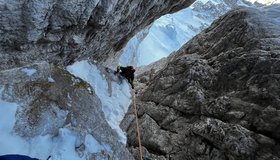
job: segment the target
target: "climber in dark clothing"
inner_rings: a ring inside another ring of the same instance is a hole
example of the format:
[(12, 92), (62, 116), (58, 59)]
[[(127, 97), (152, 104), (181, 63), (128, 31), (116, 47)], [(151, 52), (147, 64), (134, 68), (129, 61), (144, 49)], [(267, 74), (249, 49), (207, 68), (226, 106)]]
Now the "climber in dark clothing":
[(133, 66), (121, 67), (123, 66), (118, 66), (117, 68), (117, 72), (115, 73), (120, 73), (122, 76), (126, 78), (131, 85), (132, 89), (134, 89), (134, 85), (133, 83), (134, 79), (134, 75), (135, 69)]
[(27, 157), (29, 156), (19, 155), (2, 155), (4, 156), (0, 156), (0, 160), (40, 160), (36, 158)]

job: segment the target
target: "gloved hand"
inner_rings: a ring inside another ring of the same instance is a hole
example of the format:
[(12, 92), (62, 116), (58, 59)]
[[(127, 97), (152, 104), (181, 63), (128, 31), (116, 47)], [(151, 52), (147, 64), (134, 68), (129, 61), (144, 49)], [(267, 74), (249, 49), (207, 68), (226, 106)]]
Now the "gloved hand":
[(118, 65), (117, 68), (117, 72), (120, 72), (121, 71), (120, 67), (122, 66)]

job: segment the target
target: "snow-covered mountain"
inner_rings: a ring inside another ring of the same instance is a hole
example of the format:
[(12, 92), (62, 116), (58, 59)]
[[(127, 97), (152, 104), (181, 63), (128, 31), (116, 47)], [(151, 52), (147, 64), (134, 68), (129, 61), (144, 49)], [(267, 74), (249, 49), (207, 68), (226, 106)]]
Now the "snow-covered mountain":
[[(280, 1), (276, 0), (270, 2), (264, 2), (260, 0), (249, 1), (237, 0), (198, 0), (188, 8), (182, 10), (176, 13), (163, 16), (154, 22), (149, 29), (139, 33), (130, 40), (126, 46), (122, 51), (122, 55), (120, 58), (120, 64), (125, 65), (135, 65), (140, 66), (149, 64), (159, 59), (167, 56), (174, 51), (176, 51), (184, 44), (194, 36), (207, 27), (216, 19), (220, 16), (224, 14), (231, 9), (238, 6), (254, 6), (252, 7), (260, 6), (263, 4), (279, 3)], [(257, 5), (251, 3), (251, 2), (256, 2)]]
[[(0, 155), (11, 154), (21, 154), (46, 160), (50, 155), (53, 160), (67, 160), (116, 159), (133, 160), (132, 154), (125, 145), (127, 136), (119, 127), (120, 123), (132, 100), (130, 86), (124, 78), (116, 75), (109, 69), (101, 66), (118, 56), (117, 52), (133, 34), (148, 25), (156, 18), (164, 14), (176, 11), (191, 4), (194, 0), (165, 0), (166, 3), (160, 3), (156, 0), (147, 1), (143, 0), (133, 1), (124, 4), (122, 0), (114, 0), (102, 1), (98, 0), (62, 1), (49, 2), (45, 1), (14, 1), (2, 0), (0, 4), (0, 34), (2, 38), (0, 42), (0, 103)], [(176, 50), (189, 39), (207, 26), (217, 17), (237, 5), (248, 5), (247, 2), (226, 0), (216, 0), (214, 1), (198, 1), (191, 8), (171, 15), (167, 15), (132, 38), (127, 46), (121, 59), (122, 63), (145, 64), (165, 56)], [(160, 92), (162, 87), (171, 87), (178, 78), (166, 79), (156, 88), (148, 90), (155, 93)], [(189, 74), (196, 81), (196, 75), (200, 75), (203, 71), (196, 73), (195, 67)], [(252, 86), (252, 91), (261, 93), (266, 90)], [(144, 140), (160, 140), (163, 138), (157, 135)], [(191, 92), (199, 98), (202, 92)], [(134, 123), (134, 114), (128, 117), (130, 121)], [(199, 43), (194, 43), (194, 48), (200, 48)], [(140, 111), (151, 104), (139, 107)], [(194, 89), (199, 88), (198, 83), (194, 83)], [(272, 89), (276, 88), (276, 92), (271, 93), (278, 93), (278, 87), (271, 86)], [(273, 39), (265, 40), (265, 42), (272, 43)], [(277, 57), (276, 53), (271, 53), (271, 57)], [(161, 148), (156, 145), (151, 144), (153, 148)], [(162, 106), (157, 102), (151, 105)], [(188, 81), (182, 76), (183, 83)], [(137, 135), (131, 130), (130, 135)], [(275, 62), (275, 68), (280, 65)], [(208, 78), (202, 74), (201, 78)], [(129, 124), (129, 128), (136, 127)], [(136, 138), (128, 140), (134, 142)], [(199, 144), (192, 148), (199, 148)], [(260, 55), (260, 61), (264, 60)], [(169, 75), (170, 71), (163, 75)], [(175, 140), (180, 140), (175, 136)]]
[(278, 0), (245, 0), (252, 3), (257, 3), (265, 5), (280, 4), (280, 1)]

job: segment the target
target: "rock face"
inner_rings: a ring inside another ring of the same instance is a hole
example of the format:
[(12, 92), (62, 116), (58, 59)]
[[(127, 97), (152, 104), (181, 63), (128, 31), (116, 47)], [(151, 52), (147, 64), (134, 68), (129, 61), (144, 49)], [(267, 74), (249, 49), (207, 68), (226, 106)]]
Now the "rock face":
[[(0, 41), (0, 69), (9, 68), (36, 61), (41, 61), (43, 60), (58, 64), (67, 64), (79, 59), (90, 56), (94, 59), (103, 62), (113, 60), (115, 51), (120, 50), (127, 41), (138, 31), (153, 22), (153, 20), (164, 14), (177, 11), (192, 4), (195, 0), (136, 0), (132, 1), (128, 0), (82, 0), (78, 1), (60, 0), (48, 0), (44, 1), (36, 0), (27, 1), (8, 0), (0, 2), (0, 36), (2, 37)], [(110, 53), (112, 58), (107, 60)]]
[[(27, 141), (31, 141), (33, 137), (49, 135), (53, 139), (59, 138), (60, 134), (60, 129), (64, 128), (76, 133), (78, 135), (73, 147), (73, 151), (82, 159), (134, 159), (124, 145), (120, 143), (116, 132), (110, 127), (105, 118), (101, 107), (101, 103), (94, 90), (85, 82), (79, 78), (73, 76), (64, 70), (44, 62), (41, 63), (35, 64), (0, 72), (0, 81), (1, 99), (11, 102), (19, 104), (16, 114), (16, 121), (13, 128), (13, 134), (18, 135)], [(93, 148), (88, 148), (88, 141), (89, 137), (94, 137), (97, 142)], [(94, 148), (98, 148), (97, 143), (99, 143), (105, 146), (109, 146), (107, 150), (103, 149), (99, 151), (89, 152)], [(64, 148), (59, 148), (55, 152), (59, 153)], [(44, 155), (49, 151), (43, 147)], [(47, 159), (42, 155), (37, 155), (42, 159)], [(62, 157), (52, 157), (55, 159), (65, 159)], [(66, 145), (71, 145), (67, 140)], [(46, 139), (44, 143), (50, 143)]]
[[(254, 160), (273, 159), (280, 159), (279, 151), (280, 147), (280, 96), (280, 25), (279, 20), (280, 6), (262, 8), (262, 11), (250, 8), (238, 8), (231, 11), (217, 20), (209, 27), (182, 47), (173, 57), (168, 59), (168, 64), (149, 79), (148, 87), (138, 94), (136, 102), (138, 107), (142, 144), (148, 152), (144, 152), (147, 156), (162, 159), (202, 159), (250, 159)], [(128, 135), (128, 145), (133, 153), (138, 146), (132, 110), (132, 107), (121, 125)]]

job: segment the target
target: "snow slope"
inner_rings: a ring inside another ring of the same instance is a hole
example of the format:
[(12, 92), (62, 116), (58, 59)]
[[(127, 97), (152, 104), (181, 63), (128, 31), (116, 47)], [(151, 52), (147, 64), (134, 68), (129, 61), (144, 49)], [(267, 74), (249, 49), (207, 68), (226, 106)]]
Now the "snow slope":
[[(187, 8), (173, 14), (170, 14), (163, 16), (154, 22), (143, 40), (140, 40), (134, 37), (139, 37), (139, 35), (144, 33), (141, 32), (131, 39), (123, 50), (123, 54), (120, 58), (120, 64), (125, 65), (135, 65), (140, 66), (149, 64), (161, 58), (166, 57), (172, 52), (177, 50), (185, 43), (195, 35), (199, 33), (201, 30), (210, 25), (213, 20), (218, 17), (212, 15), (207, 17), (203, 16), (206, 15), (211, 11), (204, 10), (202, 13), (202, 9), (198, 8), (204, 5), (213, 5), (214, 3), (210, 1), (196, 1), (191, 7)], [(132, 54), (136, 57), (137, 61), (132, 61), (125, 58), (130, 57)], [(216, 5), (210, 7), (215, 10)], [(218, 5), (219, 2), (214, 2)]]
[[(101, 101), (102, 105), (102, 109), (105, 115), (105, 117), (111, 127), (118, 133), (120, 140), (124, 144), (126, 144), (126, 137), (124, 133), (120, 128), (119, 125), (125, 114), (131, 102), (131, 96), (129, 87), (128, 83), (117, 83), (119, 80), (115, 79), (117, 81), (112, 81), (111, 86), (109, 84), (105, 76), (95, 65), (90, 63), (86, 61), (75, 62), (73, 65), (67, 67), (67, 70), (74, 75), (82, 79), (90, 84)], [(111, 87), (111, 89), (108, 88)]]
[[(154, 22), (143, 40), (138, 40), (140, 39), (134, 37), (140, 37), (138, 35), (144, 33), (140, 32), (130, 40), (124, 49), (119, 61), (123, 65), (133, 65), (140, 66), (149, 64), (155, 61), (160, 59), (160, 58), (168, 56), (172, 51), (175, 51), (181, 47), (187, 40), (192, 38), (196, 34), (205, 26), (210, 24), (210, 21), (206, 21), (200, 18), (196, 17), (194, 12), (189, 8), (188, 8), (176, 13), (171, 15), (167, 15), (160, 18)], [(132, 58), (128, 59), (126, 58), (132, 56), (136, 57), (132, 62)]]

